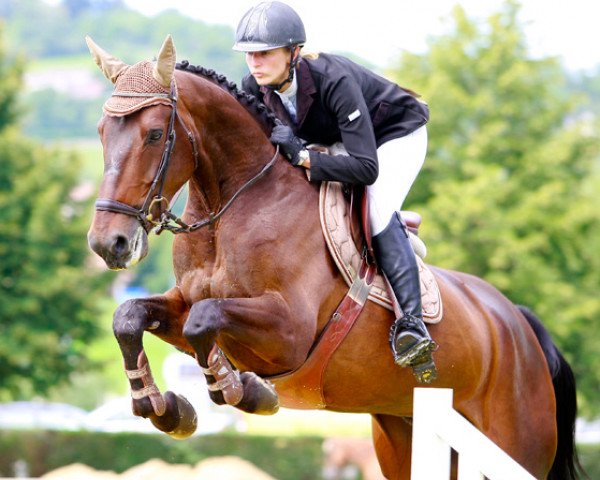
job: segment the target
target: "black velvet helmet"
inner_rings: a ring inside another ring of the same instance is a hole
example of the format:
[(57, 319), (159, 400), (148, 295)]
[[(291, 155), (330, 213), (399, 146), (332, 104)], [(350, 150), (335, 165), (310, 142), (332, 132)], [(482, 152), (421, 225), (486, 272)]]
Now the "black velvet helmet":
[(278, 1), (268, 1), (259, 3), (245, 14), (238, 25), (235, 38), (234, 50), (245, 52), (252, 52), (270, 50), (282, 47), (290, 47), (294, 45), (302, 45), (307, 41), (303, 23), (299, 16), (290, 6)]

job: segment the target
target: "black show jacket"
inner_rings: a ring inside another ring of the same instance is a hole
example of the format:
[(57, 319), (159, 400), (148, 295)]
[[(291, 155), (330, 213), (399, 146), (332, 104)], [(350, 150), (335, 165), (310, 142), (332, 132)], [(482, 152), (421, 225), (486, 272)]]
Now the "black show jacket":
[(389, 140), (407, 135), (428, 122), (429, 110), (426, 104), (418, 100), (406, 90), (344, 57), (330, 54), (320, 54), (316, 59), (303, 58), (298, 64), (296, 73), (298, 82), (297, 103), (297, 123), (293, 122), (277, 94), (266, 87), (260, 87), (249, 73), (242, 81), (243, 89), (255, 95), (267, 105), (280, 119), (294, 130), (295, 134), (307, 142), (328, 145), (341, 141), (350, 155), (332, 155), (310, 151), (311, 181), (333, 180), (353, 184), (371, 184), (377, 179), (378, 171), (377, 148)]

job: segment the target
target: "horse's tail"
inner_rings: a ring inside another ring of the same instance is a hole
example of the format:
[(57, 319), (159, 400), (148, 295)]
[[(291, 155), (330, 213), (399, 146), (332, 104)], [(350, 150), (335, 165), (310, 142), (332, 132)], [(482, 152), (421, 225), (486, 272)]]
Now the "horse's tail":
[(533, 329), (542, 349), (552, 376), (557, 408), (556, 415), (558, 439), (557, 452), (547, 480), (575, 480), (586, 475), (578, 459), (575, 442), (575, 426), (577, 407), (575, 380), (572, 369), (553, 342), (550, 335), (541, 322), (527, 307), (517, 306)]

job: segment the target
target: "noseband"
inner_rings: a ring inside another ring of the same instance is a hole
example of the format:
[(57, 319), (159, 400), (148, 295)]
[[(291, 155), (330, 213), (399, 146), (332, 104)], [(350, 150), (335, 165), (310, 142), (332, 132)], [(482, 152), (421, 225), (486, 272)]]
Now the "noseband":
[[(167, 173), (176, 139), (175, 122), (177, 117), (187, 132), (192, 147), (195, 164), (198, 165), (198, 149), (192, 133), (185, 125), (182, 119), (177, 113), (177, 97), (173, 86), (171, 94), (151, 93), (152, 94), (137, 93), (118, 94), (118, 95), (141, 97), (158, 97), (170, 99), (172, 108), (166, 140), (160, 163), (155, 176), (141, 208), (136, 208), (113, 199), (100, 198), (95, 201), (95, 210), (122, 214), (136, 218), (147, 232), (156, 227), (156, 233), (160, 234), (163, 230), (167, 230), (175, 234), (180, 233), (189, 233), (203, 227), (214, 223), (221, 217), (239, 195), (266, 174), (274, 164), (279, 154), (279, 146), (277, 146), (274, 156), (257, 174), (244, 184), (240, 188), (231, 198), (217, 213), (211, 212), (206, 219), (188, 225), (183, 220), (172, 213), (170, 203), (163, 195), (163, 190)], [(161, 212), (157, 220), (151, 212), (156, 205)], [(159, 207), (166, 206), (163, 210)]]

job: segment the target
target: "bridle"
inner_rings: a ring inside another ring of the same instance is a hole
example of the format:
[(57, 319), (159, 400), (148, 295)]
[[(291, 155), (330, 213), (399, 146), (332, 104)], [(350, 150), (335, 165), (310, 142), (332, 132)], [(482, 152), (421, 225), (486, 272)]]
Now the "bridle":
[[(255, 183), (267, 173), (275, 163), (279, 154), (279, 146), (277, 146), (275, 153), (269, 162), (253, 177), (241, 186), (221, 209), (216, 213), (212, 212), (204, 219), (191, 224), (186, 223), (172, 212), (170, 203), (163, 195), (163, 191), (167, 173), (176, 139), (175, 122), (177, 117), (185, 130), (192, 147), (195, 164), (198, 166), (198, 150), (196, 141), (191, 131), (177, 113), (177, 98), (174, 84), (170, 93), (142, 93), (128, 92), (118, 93), (119, 96), (147, 97), (151, 98), (156, 97), (170, 99), (172, 108), (166, 140), (160, 163), (151, 186), (141, 207), (136, 208), (116, 200), (105, 198), (98, 198), (95, 203), (96, 210), (122, 214), (136, 218), (147, 232), (153, 229), (159, 235), (163, 230), (167, 230), (174, 234), (183, 233), (190, 233), (201, 228), (214, 223), (225, 213), (240, 194)], [(158, 218), (153, 215), (152, 210), (156, 207), (161, 208)], [(162, 205), (167, 207), (162, 209)]]

